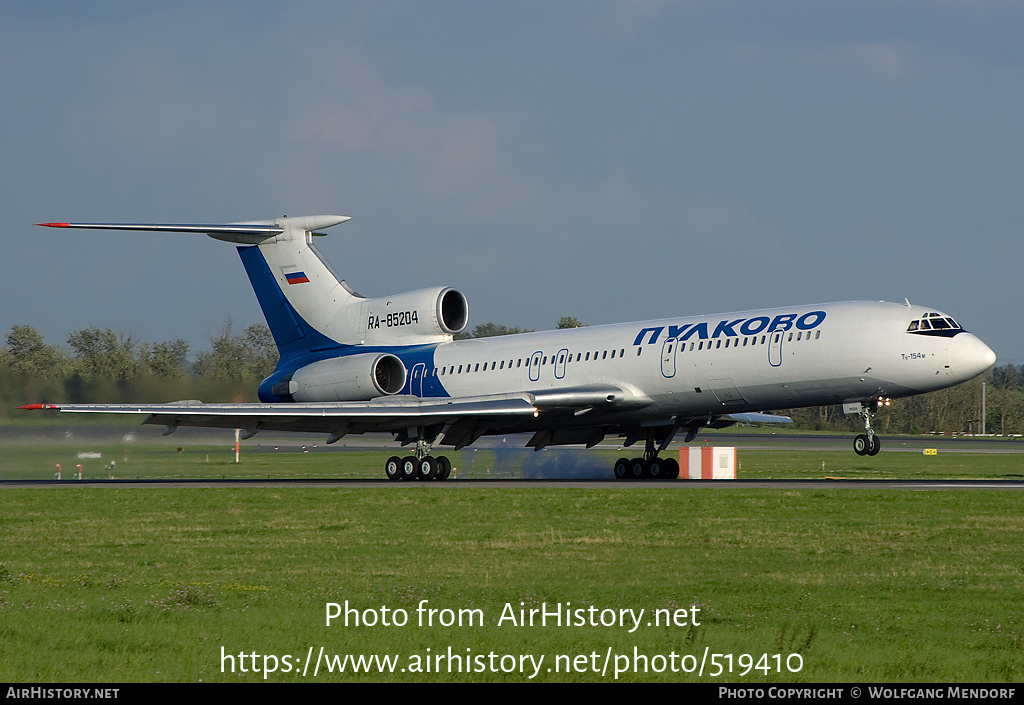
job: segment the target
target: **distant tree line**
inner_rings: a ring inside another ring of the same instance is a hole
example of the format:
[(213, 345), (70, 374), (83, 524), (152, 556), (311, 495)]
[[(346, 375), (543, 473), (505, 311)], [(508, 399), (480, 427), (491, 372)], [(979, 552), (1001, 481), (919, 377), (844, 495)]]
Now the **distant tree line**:
[[(985, 432), (989, 434), (1024, 434), (1024, 367), (1006, 365), (992, 368), (988, 373), (955, 387), (913, 397), (893, 400), (891, 405), (880, 409), (873, 422), (873, 429), (880, 434), (917, 434), (929, 432), (946, 433), (982, 433), (982, 397), (984, 384)], [(812, 430), (852, 431), (863, 429), (863, 424), (858, 415), (844, 415), (840, 405), (778, 411), (792, 417), (797, 428)]]
[(152, 343), (106, 328), (91, 327), (68, 334), (65, 346), (47, 343), (33, 326), (13, 325), (0, 352), (0, 417), (9, 417), (20, 404), (42, 402), (103, 403), (153, 402), (195, 398), (207, 401), (251, 401), (256, 399), (256, 383), (271, 373), (277, 363), (278, 353), (269, 330), (264, 324), (252, 324), (236, 335), (228, 321), (209, 337), (211, 346), (191, 357), (189, 344), (181, 339)]
[[(0, 349), (0, 418), (11, 417), (18, 405), (39, 402), (99, 403), (155, 402), (197, 398), (206, 401), (255, 401), (257, 383), (273, 371), (279, 355), (267, 325), (253, 323), (237, 334), (230, 320), (210, 335), (210, 346), (192, 356), (189, 344), (181, 339), (152, 343), (106, 328), (91, 327), (68, 334), (65, 346), (47, 343), (32, 325), (13, 325)], [(896, 401), (878, 412), (873, 425), (880, 434), (981, 431), (982, 385), (985, 390), (985, 429), (989, 434), (1024, 434), (1024, 367), (1005, 365), (992, 368), (986, 375), (952, 388)], [(840, 405), (776, 411), (792, 416), (798, 429), (852, 431), (861, 428), (860, 417), (843, 415)], [(532, 331), (493, 323), (483, 323), (456, 337), (461, 339), (490, 337)], [(567, 315), (558, 320), (559, 329), (585, 326), (578, 319)]]
[[(32, 325), (13, 325), (0, 352), (0, 418), (11, 418), (19, 405), (42, 402), (98, 403), (162, 402), (198, 398), (206, 402), (256, 401), (258, 383), (272, 372), (278, 361), (278, 352), (268, 327), (261, 323), (252, 324), (237, 334), (231, 321), (227, 321), (211, 334), (209, 347), (193, 354), (187, 341), (179, 338), (155, 343), (108, 328), (90, 327), (68, 334), (65, 345), (48, 343)], [(520, 333), (529, 330), (484, 322), (459, 338), (477, 338)], [(564, 317), (557, 323), (560, 328), (583, 326), (576, 318)]]
[[(470, 331), (465, 331), (454, 336), (458, 340), (491, 337), (534, 332), (534, 329), (512, 327), (488, 322), (477, 325)], [(578, 328), (587, 326), (574, 317), (562, 316), (555, 326), (559, 329)]]

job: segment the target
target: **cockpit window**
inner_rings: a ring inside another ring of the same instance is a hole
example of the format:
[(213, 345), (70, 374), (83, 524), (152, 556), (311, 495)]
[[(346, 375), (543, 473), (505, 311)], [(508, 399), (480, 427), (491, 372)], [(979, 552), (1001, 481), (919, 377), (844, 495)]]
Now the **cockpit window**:
[(910, 322), (907, 329), (907, 333), (914, 333), (920, 335), (947, 337), (952, 337), (964, 331), (955, 320), (937, 313), (925, 313), (921, 318)]

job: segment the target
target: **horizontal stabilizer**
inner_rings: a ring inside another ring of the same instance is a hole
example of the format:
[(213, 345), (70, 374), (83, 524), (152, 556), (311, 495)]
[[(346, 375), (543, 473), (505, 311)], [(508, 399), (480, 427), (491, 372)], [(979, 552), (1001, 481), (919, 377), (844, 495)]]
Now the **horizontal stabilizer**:
[(147, 223), (82, 223), (56, 222), (38, 223), (43, 227), (81, 229), (192, 233), (206, 234), (217, 239), (244, 244), (258, 244), (261, 240), (288, 232), (312, 232), (316, 230), (331, 227), (347, 221), (351, 217), (336, 215), (320, 215), (270, 220), (217, 224)]
[(196, 233), (243, 234), (278, 234), (283, 232), (283, 228), (274, 224), (161, 224), (117, 223), (39, 223), (42, 227), (61, 228), (139, 231), (154, 231)]

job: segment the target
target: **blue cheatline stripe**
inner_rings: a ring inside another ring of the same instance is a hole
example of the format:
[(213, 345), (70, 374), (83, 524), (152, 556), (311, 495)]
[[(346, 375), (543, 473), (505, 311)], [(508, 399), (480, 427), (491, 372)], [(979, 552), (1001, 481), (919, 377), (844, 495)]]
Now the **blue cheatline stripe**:
[(344, 347), (315, 329), (305, 321), (288, 301), (261, 253), (258, 246), (241, 246), (237, 249), (280, 354), (279, 368), (312, 356), (318, 351)]

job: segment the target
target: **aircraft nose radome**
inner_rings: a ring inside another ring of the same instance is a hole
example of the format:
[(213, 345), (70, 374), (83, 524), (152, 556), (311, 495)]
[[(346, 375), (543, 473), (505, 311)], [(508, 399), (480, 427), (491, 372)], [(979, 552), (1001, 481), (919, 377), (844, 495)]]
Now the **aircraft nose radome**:
[(994, 365), (996, 358), (995, 352), (976, 336), (969, 333), (961, 333), (952, 339), (950, 349), (950, 364), (953, 371), (967, 379), (974, 377), (984, 372)]

